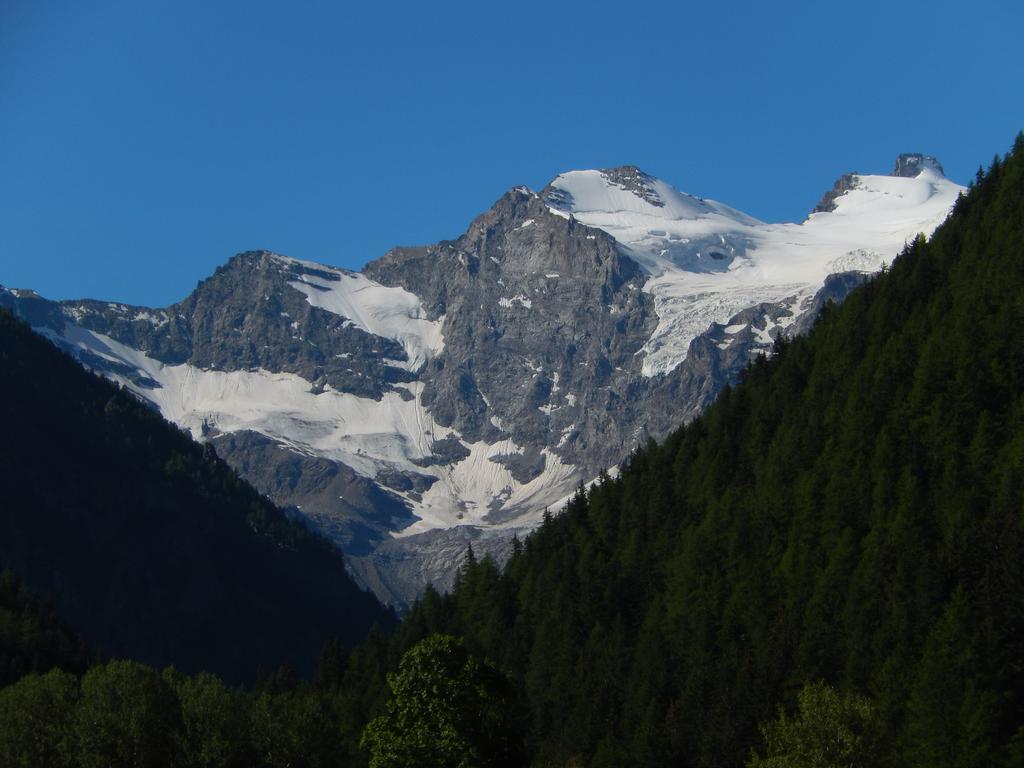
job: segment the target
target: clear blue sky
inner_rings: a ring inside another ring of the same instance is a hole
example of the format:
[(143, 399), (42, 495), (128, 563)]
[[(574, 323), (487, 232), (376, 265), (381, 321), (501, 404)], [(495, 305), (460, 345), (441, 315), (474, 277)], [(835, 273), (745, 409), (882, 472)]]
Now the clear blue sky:
[(563, 170), (634, 164), (690, 193), (718, 199), (766, 220), (800, 220), (842, 171), (887, 172), (901, 150), (936, 154), (951, 177), (964, 184), (1024, 127), (1024, 4), (1017, 0), (910, 2), (560, 2), (257, 2), (0, 0), (0, 284), (35, 288), (50, 298), (90, 297), (161, 306), (177, 301), (236, 251), (259, 248), (357, 269), (393, 246), (455, 238), (508, 187), (523, 183), (537, 189)]

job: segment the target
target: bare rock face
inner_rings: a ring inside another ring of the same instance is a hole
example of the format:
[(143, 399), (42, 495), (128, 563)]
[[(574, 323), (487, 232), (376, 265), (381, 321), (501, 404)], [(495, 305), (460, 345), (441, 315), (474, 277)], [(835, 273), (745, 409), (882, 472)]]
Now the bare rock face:
[[(472, 526), (461, 526), (454, 528), (436, 530), (383, 542), (368, 556), (347, 558), (352, 575), (388, 605), (407, 606), (428, 584), (442, 593), (451, 589), (471, 546), (477, 558), (491, 557), (496, 563), (505, 563), (515, 546), (516, 536), (526, 535), (527, 531), (520, 529), (488, 529)], [(414, 596), (410, 596), (410, 584), (420, 585)]]
[(240, 431), (213, 436), (210, 441), (218, 453), (255, 487), (281, 507), (304, 517), (351, 556), (362, 556), (372, 551), (379, 543), (388, 539), (390, 532), (407, 526), (414, 521), (407, 506), (384, 482), (364, 477), (341, 463), (285, 449), (274, 441), (256, 432)]
[(256, 370), (295, 373), (321, 389), (328, 385), (340, 391), (378, 399), (395, 383), (412, 380), (414, 376), (385, 362), (407, 358), (402, 346), (393, 340), (371, 335), (340, 316), (310, 305), (302, 293), (288, 285), (309, 272), (323, 279), (335, 279), (335, 274), (281, 259), (268, 251), (239, 253), (198, 286), (186, 300), (162, 310), (91, 301), (63, 302), (65, 317), (83, 328), (102, 333), (169, 365), (187, 363), (201, 369), (227, 371)]
[(942, 166), (935, 157), (916, 153), (905, 153), (898, 156), (894, 169), (891, 175), (895, 177), (915, 178), (926, 169), (934, 171), (941, 175), (945, 175)]
[(655, 188), (653, 183), (655, 179), (635, 166), (621, 166), (616, 168), (606, 169), (601, 172), (607, 180), (631, 192), (641, 199), (656, 207), (664, 207), (664, 202)]
[(434, 317), (444, 316), (445, 351), (422, 372), (426, 385), (422, 399), (439, 424), (456, 429), (469, 442), (507, 437), (532, 450), (531, 457), (510, 456), (505, 463), (526, 481), (544, 468), (538, 449), (545, 447), (588, 469), (614, 465), (631, 449), (633, 420), (610, 408), (639, 376), (640, 359), (636, 356), (657, 323), (651, 298), (641, 290), (646, 278), (634, 262), (621, 254), (611, 236), (552, 213), (536, 194), (516, 188), (505, 195), (459, 239), (429, 247), (397, 249), (367, 266), (365, 274), (382, 284), (399, 286), (417, 294)]
[(832, 212), (836, 210), (836, 200), (850, 190), (856, 187), (857, 173), (847, 173), (840, 177), (835, 183), (831, 189), (827, 191), (819, 202), (812, 210), (812, 213)]

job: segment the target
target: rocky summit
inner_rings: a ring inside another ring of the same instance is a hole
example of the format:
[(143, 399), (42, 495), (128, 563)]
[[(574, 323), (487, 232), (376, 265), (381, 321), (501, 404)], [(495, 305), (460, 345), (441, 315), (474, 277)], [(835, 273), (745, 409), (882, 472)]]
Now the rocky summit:
[(345, 550), (351, 572), (386, 602), (403, 607), (429, 583), (448, 587), (471, 541), (477, 552), (503, 557), (514, 541), (583, 484), (621, 464), (636, 446), (694, 417), (756, 356), (768, 353), (778, 336), (805, 331), (827, 300), (839, 300), (920, 232), (929, 234), (945, 217), (962, 188), (946, 179), (937, 160), (921, 155), (901, 155), (893, 176), (847, 174), (801, 224), (767, 224), (720, 203), (688, 195), (634, 167), (564, 173), (539, 193), (513, 187), (455, 239), (424, 247), (397, 248), (356, 273), (264, 251), (239, 253), (181, 302), (161, 310), (97, 301), (51, 302), (29, 291), (0, 289), (0, 300), (85, 364), (129, 388), (194, 437), (208, 442), (259, 490), (321, 531)]

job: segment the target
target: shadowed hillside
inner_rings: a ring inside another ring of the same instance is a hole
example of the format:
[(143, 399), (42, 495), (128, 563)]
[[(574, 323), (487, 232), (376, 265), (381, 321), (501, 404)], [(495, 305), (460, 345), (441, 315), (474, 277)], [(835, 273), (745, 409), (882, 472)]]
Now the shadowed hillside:
[(283, 514), (244, 482), (208, 448), (199, 445), (128, 394), (84, 369), (5, 311), (0, 314), (0, 419), (7, 437), (0, 445), (0, 486), (5, 489), (0, 511), (0, 562), (11, 569), (35, 592), (52, 600), (56, 610), (96, 652), (191, 670), (209, 669), (234, 680), (251, 678), (259, 667), (275, 668), (286, 661), (310, 673), (324, 640), (335, 635), (349, 645), (362, 640), (373, 622), (390, 623), (390, 615), (349, 580), (340, 553)]

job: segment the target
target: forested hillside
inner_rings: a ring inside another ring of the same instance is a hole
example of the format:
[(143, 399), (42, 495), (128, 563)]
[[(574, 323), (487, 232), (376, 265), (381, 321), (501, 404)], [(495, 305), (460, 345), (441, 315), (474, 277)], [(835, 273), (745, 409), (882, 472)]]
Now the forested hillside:
[[(536, 765), (738, 766), (761, 744), (758, 727), (795, 703), (798, 690), (818, 681), (871, 703), (884, 758), (899, 765), (1020, 765), (1024, 759), (1024, 343), (1024, 139), (1019, 137), (1011, 154), (982, 175), (929, 243), (919, 238), (886, 271), (823, 317), (809, 337), (787, 343), (754, 367), (704, 415), (666, 440), (637, 451), (621, 476), (577, 497), (524, 543), (502, 574), (488, 561), (470, 563), (452, 596), (426, 595), (399, 629), (392, 657), (431, 632), (454, 633), (512, 675), (529, 716), (529, 745)], [(375, 675), (370, 665), (350, 668), (352, 688), (366, 690)]]
[(10, 568), (33, 592), (52, 601), (55, 612), (81, 635), (91, 651), (194, 671), (211, 670), (232, 680), (252, 679), (260, 668), (272, 669), (287, 662), (311, 674), (323, 642), (333, 636), (349, 644), (362, 641), (374, 621), (389, 625), (391, 615), (352, 583), (337, 550), (285, 516), (240, 479), (209, 449), (199, 445), (130, 395), (84, 369), (7, 312), (0, 313), (0, 418), (6, 438), (0, 443), (0, 565)]

